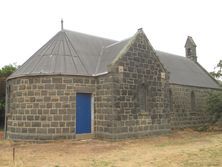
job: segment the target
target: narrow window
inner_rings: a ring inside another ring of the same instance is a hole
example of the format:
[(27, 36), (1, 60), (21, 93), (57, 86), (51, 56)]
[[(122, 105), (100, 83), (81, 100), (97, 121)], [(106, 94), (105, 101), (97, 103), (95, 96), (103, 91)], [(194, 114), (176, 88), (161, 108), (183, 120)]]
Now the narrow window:
[(146, 88), (144, 84), (141, 84), (139, 87), (139, 93), (138, 91), (139, 97), (139, 104), (140, 110), (141, 112), (145, 112), (146, 110), (146, 105), (147, 97), (147, 93)]
[(192, 49), (190, 48), (187, 49), (187, 54), (190, 55), (192, 55)]
[(172, 90), (169, 90), (169, 106), (170, 112), (173, 112), (173, 103)]
[(191, 93), (191, 112), (195, 111), (196, 105), (195, 99), (195, 95), (193, 91)]

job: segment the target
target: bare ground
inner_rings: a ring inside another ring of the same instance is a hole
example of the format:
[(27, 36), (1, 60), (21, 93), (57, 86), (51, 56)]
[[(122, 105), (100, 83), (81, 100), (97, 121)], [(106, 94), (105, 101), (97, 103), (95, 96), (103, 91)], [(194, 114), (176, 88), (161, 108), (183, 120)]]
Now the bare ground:
[[(94, 139), (78, 141), (72, 140), (60, 141), (42, 144), (24, 143), (16, 143), (9, 141), (0, 140), (0, 166), (33, 167), (110, 167), (153, 167), (151, 166), (160, 167), (164, 166), (175, 167), (189, 167), (222, 166), (222, 132), (197, 132), (189, 129), (182, 131), (178, 131), (166, 136), (158, 136), (141, 139), (134, 139), (116, 142), (103, 141)], [(15, 159), (13, 162), (13, 146), (15, 149)]]

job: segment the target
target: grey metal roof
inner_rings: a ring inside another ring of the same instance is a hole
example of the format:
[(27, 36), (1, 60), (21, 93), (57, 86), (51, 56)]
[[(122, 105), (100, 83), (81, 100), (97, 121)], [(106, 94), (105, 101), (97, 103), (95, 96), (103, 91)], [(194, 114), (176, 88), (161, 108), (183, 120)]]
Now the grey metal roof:
[(125, 45), (129, 42), (130, 38), (127, 39), (119, 42), (116, 42), (103, 48), (100, 56), (99, 59), (96, 70), (96, 72), (94, 73), (98, 74), (102, 73), (107, 72), (107, 65), (111, 64), (111, 62), (115, 59), (119, 52), (123, 49)]
[(15, 72), (9, 77), (9, 79), (21, 76), (34, 75), (56, 75), (60, 74), (67, 75), (91, 75), (95, 74), (96, 67), (98, 63), (99, 55), (101, 54), (102, 48), (106, 46), (116, 42), (115, 40), (112, 40), (93, 36), (67, 30), (63, 30), (59, 32), (41, 48), (32, 56)]
[(214, 79), (212, 79), (206, 71), (198, 64), (184, 57), (171, 54), (160, 51), (156, 51), (156, 54), (159, 58), (161, 62), (164, 66), (170, 73), (170, 83), (180, 84), (184, 85), (195, 86), (210, 88), (219, 88), (219, 86)]
[[(125, 46), (129, 43), (132, 38), (127, 39), (122, 41), (117, 41), (113, 40), (80, 33), (66, 30), (63, 30), (59, 32), (32, 56), (15, 72), (11, 75), (8, 79), (24, 76), (47, 75), (83, 75), (90, 76), (99, 75), (107, 72), (107, 65), (110, 65), (117, 56)], [(188, 59), (184, 57), (178, 56), (172, 54), (166, 53), (160, 51), (156, 51), (156, 53), (164, 67), (170, 72), (170, 82), (173, 83), (185, 85), (205, 87), (215, 88), (219, 88), (218, 84), (209, 75), (201, 66)]]

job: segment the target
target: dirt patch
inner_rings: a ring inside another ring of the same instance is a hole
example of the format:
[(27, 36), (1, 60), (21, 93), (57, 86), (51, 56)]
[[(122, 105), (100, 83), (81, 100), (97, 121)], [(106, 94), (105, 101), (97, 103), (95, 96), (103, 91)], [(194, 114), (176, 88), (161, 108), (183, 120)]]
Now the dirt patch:
[[(218, 132), (198, 132), (190, 130), (183, 130), (185, 131), (173, 132), (172, 134), (165, 136), (159, 136), (142, 139), (128, 140), (117, 142), (102, 141), (93, 139), (89, 140), (76, 141), (72, 140), (64, 141), (59, 141), (51, 143), (38, 144), (24, 143), (15, 143), (8, 141), (0, 141), (0, 166), (39, 167), (39, 166), (54, 167), (71, 167), (69, 166), (78, 167), (120, 167), (124, 166), (131, 167), (139, 166), (144, 167), (151, 166), (172, 166), (170, 167), (185, 166), (193, 167), (200, 166), (220, 166), (222, 163), (222, 134)], [(13, 148), (15, 148), (15, 160), (13, 163)]]

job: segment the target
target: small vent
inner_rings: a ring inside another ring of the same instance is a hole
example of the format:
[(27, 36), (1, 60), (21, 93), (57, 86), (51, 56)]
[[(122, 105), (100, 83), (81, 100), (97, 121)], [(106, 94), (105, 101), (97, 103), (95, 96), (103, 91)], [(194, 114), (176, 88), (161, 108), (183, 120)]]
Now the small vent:
[(165, 73), (163, 72), (161, 72), (161, 79), (165, 79)]
[(119, 66), (118, 69), (119, 73), (122, 73), (123, 71), (123, 66)]

